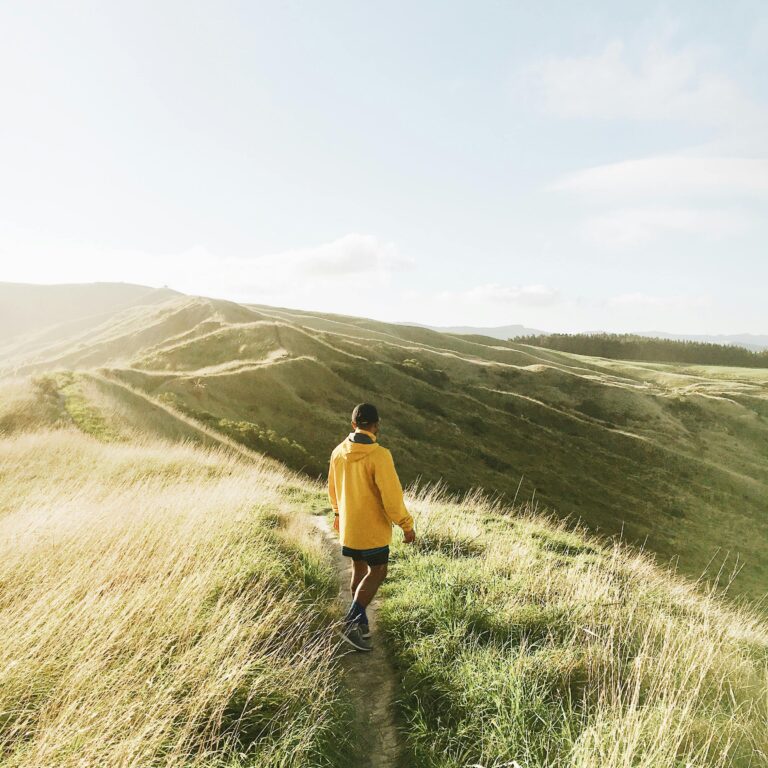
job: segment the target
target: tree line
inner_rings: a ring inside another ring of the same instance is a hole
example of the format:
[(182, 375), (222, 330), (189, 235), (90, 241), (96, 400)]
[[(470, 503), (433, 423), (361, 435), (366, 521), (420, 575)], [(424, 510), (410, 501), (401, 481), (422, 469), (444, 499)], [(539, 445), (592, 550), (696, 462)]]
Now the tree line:
[(606, 333), (580, 334), (554, 334), (513, 337), (510, 341), (578, 354), (608, 358), (641, 361), (768, 368), (768, 350), (753, 351), (743, 347), (705, 342), (662, 339), (629, 334), (612, 334)]

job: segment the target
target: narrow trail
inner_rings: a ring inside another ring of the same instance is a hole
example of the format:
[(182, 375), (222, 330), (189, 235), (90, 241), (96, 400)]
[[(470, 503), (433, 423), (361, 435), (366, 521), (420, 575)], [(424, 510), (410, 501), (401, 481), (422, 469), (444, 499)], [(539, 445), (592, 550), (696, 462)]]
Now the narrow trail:
[[(351, 694), (356, 713), (356, 724), (365, 740), (361, 745), (360, 768), (397, 768), (403, 765), (394, 709), (397, 687), (397, 676), (377, 631), (377, 609), (375, 600), (367, 609), (374, 647), (371, 652), (342, 651), (341, 667), (344, 673), (346, 685)], [(312, 516), (312, 521), (323, 534), (326, 545), (333, 556), (340, 582), (339, 598), (346, 608), (351, 601), (350, 583), (351, 569), (348, 559), (342, 556), (336, 535), (325, 517)]]

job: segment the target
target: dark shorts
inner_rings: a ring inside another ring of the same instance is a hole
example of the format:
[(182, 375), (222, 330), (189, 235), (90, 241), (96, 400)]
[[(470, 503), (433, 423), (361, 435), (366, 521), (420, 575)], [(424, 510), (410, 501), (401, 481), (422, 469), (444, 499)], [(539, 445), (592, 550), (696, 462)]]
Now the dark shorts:
[(342, 546), (342, 555), (350, 557), (355, 561), (364, 561), (370, 566), (385, 565), (388, 563), (389, 555), (389, 546), (360, 550)]

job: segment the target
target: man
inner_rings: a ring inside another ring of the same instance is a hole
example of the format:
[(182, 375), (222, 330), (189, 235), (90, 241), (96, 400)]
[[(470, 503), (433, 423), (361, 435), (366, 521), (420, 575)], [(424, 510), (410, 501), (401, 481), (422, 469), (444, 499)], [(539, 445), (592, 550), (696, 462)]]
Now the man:
[(376, 407), (368, 403), (361, 403), (354, 408), (352, 415), (352, 433), (335, 448), (331, 456), (328, 480), (328, 493), (334, 513), (334, 529), (339, 532), (343, 555), (352, 558), (353, 569), (351, 583), (353, 600), (344, 621), (342, 638), (360, 652), (372, 650), (366, 609), (386, 577), (393, 522), (403, 530), (405, 542), (411, 543), (415, 540), (414, 523), (404, 504), (402, 489), (390, 451), (376, 443), (381, 423)]

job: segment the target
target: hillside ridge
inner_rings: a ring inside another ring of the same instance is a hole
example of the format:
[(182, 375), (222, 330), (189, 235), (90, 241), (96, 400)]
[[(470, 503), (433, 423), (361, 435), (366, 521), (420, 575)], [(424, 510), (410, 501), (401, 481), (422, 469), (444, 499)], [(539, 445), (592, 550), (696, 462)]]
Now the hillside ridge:
[(2, 348), (0, 376), (36, 376), (57, 370), (84, 371), (121, 383), (226, 438), (271, 455), (314, 477), (324, 474), (331, 449), (345, 433), (351, 403), (374, 399), (384, 416), (383, 440), (394, 452), (403, 481), (440, 481), (459, 493), (478, 486), (510, 498), (517, 492), (569, 518), (583, 520), (594, 531), (644, 543), (664, 561), (678, 557), (682, 571), (697, 578), (714, 558), (716, 567), (725, 556), (745, 563), (733, 591), (760, 599), (768, 582), (768, 524), (764, 513), (768, 500), (768, 473), (763, 450), (768, 441), (768, 376), (765, 371), (603, 360), (512, 342), (444, 334), (432, 330), (351, 317), (236, 303), (202, 297), (174, 296), (155, 305), (132, 307), (42, 345), (17, 342)]

